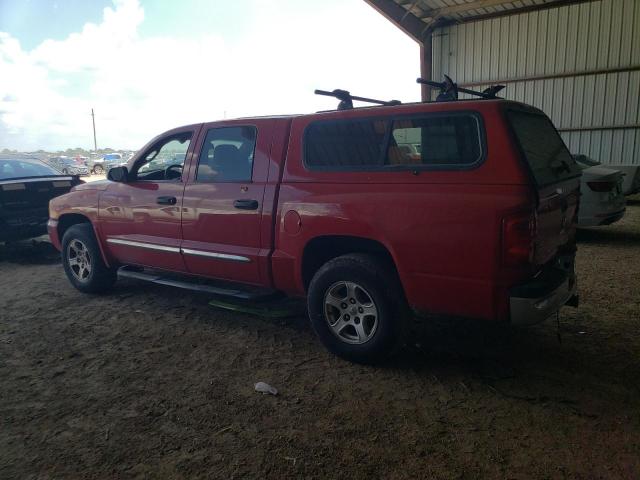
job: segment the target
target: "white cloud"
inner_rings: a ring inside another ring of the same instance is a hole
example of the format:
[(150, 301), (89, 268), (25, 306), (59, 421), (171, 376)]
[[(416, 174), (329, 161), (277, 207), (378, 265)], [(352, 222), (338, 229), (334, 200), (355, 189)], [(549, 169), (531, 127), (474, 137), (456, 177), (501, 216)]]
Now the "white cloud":
[(92, 143), (90, 109), (95, 107), (99, 147), (138, 148), (154, 135), (178, 125), (238, 116), (309, 112), (334, 107), (334, 100), (313, 95), (313, 88), (343, 88), (364, 96), (417, 101), (420, 88), (414, 83), (419, 70), (418, 46), (360, 0), (344, 3), (339, 12), (320, 10), (309, 16), (308, 9), (285, 8), (282, 1), (256, 0), (250, 12), (248, 34), (232, 44), (214, 33), (198, 37), (139, 36), (138, 29), (144, 18), (144, 11), (136, 0), (116, 0), (113, 8), (106, 8), (100, 25), (87, 23), (82, 30), (61, 41), (47, 40), (31, 51), (24, 51), (16, 39), (5, 33), (0, 35), (0, 148), (39, 149), (63, 149), (77, 146), (90, 147)]

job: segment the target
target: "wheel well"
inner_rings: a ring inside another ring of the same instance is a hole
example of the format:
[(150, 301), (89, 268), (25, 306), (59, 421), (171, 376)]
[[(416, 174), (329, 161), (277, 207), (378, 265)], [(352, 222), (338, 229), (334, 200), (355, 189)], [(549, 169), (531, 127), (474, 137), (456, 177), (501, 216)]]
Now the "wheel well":
[(90, 220), (86, 216), (79, 214), (65, 214), (60, 217), (58, 221), (58, 237), (61, 241), (67, 229), (72, 226), (77, 224), (86, 223), (90, 223)]
[(397, 270), (393, 258), (388, 250), (384, 245), (377, 241), (361, 237), (347, 236), (324, 236), (317, 237), (308, 242), (304, 249), (302, 263), (302, 276), (305, 290), (307, 289), (311, 280), (320, 267), (330, 260), (343, 255), (351, 253), (368, 253), (380, 259), (397, 274)]

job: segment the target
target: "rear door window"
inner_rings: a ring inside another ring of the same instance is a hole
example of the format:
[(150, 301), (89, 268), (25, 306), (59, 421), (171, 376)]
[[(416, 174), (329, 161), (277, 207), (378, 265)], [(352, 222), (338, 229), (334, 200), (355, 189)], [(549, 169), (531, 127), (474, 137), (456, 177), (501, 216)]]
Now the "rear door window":
[(541, 113), (519, 110), (508, 110), (507, 115), (522, 153), (538, 186), (543, 186), (562, 181), (580, 175), (581, 170), (571, 155), (559, 134), (548, 117)]
[(210, 129), (204, 141), (199, 159), (196, 176), (196, 182), (248, 182), (252, 180), (253, 162), (257, 136), (257, 129), (253, 126), (234, 126), (232, 127), (223, 127)]

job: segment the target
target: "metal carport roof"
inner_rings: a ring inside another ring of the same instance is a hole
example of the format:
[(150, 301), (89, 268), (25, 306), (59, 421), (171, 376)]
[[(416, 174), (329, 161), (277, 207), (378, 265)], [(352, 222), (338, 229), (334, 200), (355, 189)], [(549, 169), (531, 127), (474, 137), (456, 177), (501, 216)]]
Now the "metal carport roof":
[[(590, 2), (595, 0), (514, 0), (510, 1), (502, 0), (363, 0), (366, 2), (420, 44), (421, 72), (421, 78), (431, 79), (432, 73), (432, 34), (435, 29), (451, 25), (489, 19), (508, 15), (512, 15), (574, 4)], [(430, 98), (430, 87), (422, 85), (422, 96), (423, 100)]]
[(422, 42), (427, 34), (434, 28), (451, 24), (478, 20), (571, 4), (586, 2), (592, 0), (517, 0), (513, 1), (497, 0), (364, 0), (417, 41)]

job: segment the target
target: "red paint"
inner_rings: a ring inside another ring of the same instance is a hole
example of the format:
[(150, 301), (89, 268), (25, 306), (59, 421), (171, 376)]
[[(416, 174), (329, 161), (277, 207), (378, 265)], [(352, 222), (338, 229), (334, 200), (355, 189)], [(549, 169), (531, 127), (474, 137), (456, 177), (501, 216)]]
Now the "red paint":
[(284, 223), (283, 227), (286, 234), (293, 235), (297, 235), (301, 231), (302, 225), (302, 221), (300, 215), (294, 210), (289, 210), (284, 217)]
[[(185, 127), (167, 133), (190, 130), (195, 132), (185, 162), (182, 180), (140, 184), (104, 182), (86, 184), (51, 202), (50, 236), (59, 249), (56, 220), (71, 212), (85, 215), (93, 223), (107, 261), (114, 264), (131, 263), (275, 288), (292, 295), (305, 295), (301, 263), (305, 247), (313, 238), (330, 235), (351, 236), (374, 240), (385, 247), (393, 259), (409, 302), (416, 310), (489, 319), (507, 319), (509, 288), (528, 279), (562, 247), (573, 243), (578, 195), (573, 184), (564, 186), (573, 191), (560, 203), (552, 197), (537, 204), (537, 196), (506, 125), (502, 109), (510, 102), (485, 100), (378, 107), (287, 117), (239, 119)], [(410, 171), (364, 172), (320, 172), (307, 170), (302, 163), (302, 133), (311, 122), (321, 119), (351, 118), (449, 111), (474, 111), (482, 117), (486, 132), (487, 157), (476, 169), (457, 171), (423, 171), (416, 175)], [(195, 181), (196, 164), (208, 129), (232, 125), (255, 126), (258, 131), (252, 181), (243, 183), (199, 183)], [(244, 257), (249, 261), (239, 262), (210, 257), (151, 251), (107, 243), (106, 238), (127, 239), (177, 248)], [(237, 210), (232, 203), (238, 199), (255, 199), (260, 203), (257, 210)], [(179, 203), (169, 208), (155, 204), (156, 196), (175, 195)], [(570, 220), (560, 233), (557, 228), (563, 209)], [(150, 144), (128, 163), (133, 165)], [(533, 219), (533, 224), (523, 226), (522, 219)], [(541, 199), (549, 192), (539, 191)]]

